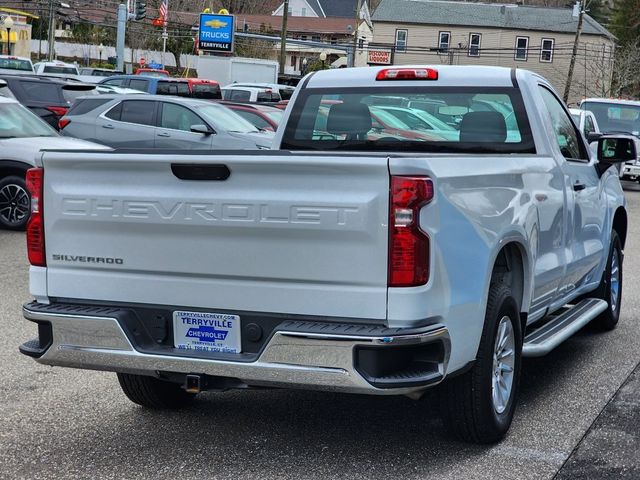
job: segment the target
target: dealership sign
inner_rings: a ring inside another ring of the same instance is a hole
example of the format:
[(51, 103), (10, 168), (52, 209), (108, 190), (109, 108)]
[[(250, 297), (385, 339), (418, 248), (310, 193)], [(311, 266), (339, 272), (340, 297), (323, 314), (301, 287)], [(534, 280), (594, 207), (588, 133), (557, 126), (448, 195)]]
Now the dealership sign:
[(204, 13), (200, 15), (198, 48), (203, 51), (233, 53), (234, 31), (234, 16), (225, 14), (212, 14)]
[(367, 62), (368, 64), (383, 65), (390, 65), (392, 62), (392, 54), (390, 49), (369, 49)]

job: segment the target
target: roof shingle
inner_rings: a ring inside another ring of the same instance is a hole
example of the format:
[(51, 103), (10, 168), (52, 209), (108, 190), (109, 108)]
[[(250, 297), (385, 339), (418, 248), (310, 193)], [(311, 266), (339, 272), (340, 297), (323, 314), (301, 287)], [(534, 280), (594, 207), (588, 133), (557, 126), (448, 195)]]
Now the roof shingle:
[[(567, 33), (574, 33), (577, 28), (578, 19), (572, 16), (572, 9), (525, 6), (510, 4), (490, 4), (455, 1), (429, 0), (382, 0), (372, 17), (373, 22), (389, 22), (423, 24), (468, 26)], [(583, 33), (613, 37), (610, 32), (588, 15), (584, 15)]]

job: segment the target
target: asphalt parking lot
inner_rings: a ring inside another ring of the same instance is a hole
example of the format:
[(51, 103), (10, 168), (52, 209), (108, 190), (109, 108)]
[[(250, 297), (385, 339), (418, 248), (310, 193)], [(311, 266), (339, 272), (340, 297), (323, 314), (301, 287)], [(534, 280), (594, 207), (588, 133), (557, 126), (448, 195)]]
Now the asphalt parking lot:
[(421, 403), (405, 398), (362, 397), (343, 394), (276, 390), (206, 393), (189, 409), (180, 413), (148, 412), (129, 402), (121, 393), (114, 374), (45, 367), (18, 353), (17, 345), (35, 336), (35, 327), (21, 318), (21, 304), (29, 299), (24, 235), (0, 230), (0, 478), (103, 478), (107, 479), (212, 478), (426, 478), (463, 479), (640, 478), (640, 370), (633, 375), (640, 357), (640, 246), (640, 184), (625, 185), (630, 211), (630, 229), (626, 248), (622, 322), (615, 331), (603, 334), (587, 327), (545, 358), (525, 360), (521, 395), (514, 423), (507, 439), (497, 446), (472, 446), (452, 441), (440, 422), (431, 394)]

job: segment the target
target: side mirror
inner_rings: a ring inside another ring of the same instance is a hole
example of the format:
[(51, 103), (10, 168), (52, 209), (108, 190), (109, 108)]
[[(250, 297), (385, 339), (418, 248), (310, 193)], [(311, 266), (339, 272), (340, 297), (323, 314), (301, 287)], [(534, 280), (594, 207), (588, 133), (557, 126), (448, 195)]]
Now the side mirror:
[(198, 124), (194, 125), (191, 125), (190, 130), (191, 132), (196, 133), (200, 133), (206, 135), (210, 135), (214, 133), (214, 131), (206, 125), (202, 124)]
[(590, 143), (595, 142), (599, 140), (603, 135), (602, 133), (598, 132), (589, 132), (586, 137), (589, 144)]
[(635, 141), (633, 138), (625, 137), (603, 136), (598, 141), (597, 157), (600, 163), (611, 164), (624, 162), (632, 160), (636, 160), (637, 156)]

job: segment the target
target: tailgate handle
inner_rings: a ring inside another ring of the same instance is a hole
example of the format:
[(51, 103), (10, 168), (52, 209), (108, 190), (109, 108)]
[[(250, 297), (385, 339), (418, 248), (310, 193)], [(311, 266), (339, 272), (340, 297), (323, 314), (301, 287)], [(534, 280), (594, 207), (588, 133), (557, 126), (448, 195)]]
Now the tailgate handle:
[(230, 174), (230, 170), (226, 165), (222, 164), (171, 164), (172, 173), (178, 178), (182, 180), (216, 181), (223, 181), (229, 178)]

